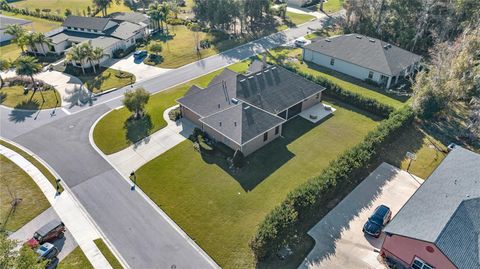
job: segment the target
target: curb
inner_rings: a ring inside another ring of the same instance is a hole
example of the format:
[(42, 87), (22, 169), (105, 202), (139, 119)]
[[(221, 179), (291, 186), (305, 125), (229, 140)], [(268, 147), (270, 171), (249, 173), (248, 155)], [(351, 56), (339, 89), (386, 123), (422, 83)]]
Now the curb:
[[(139, 193), (141, 197), (145, 199), (145, 201), (167, 221), (192, 247), (199, 252), (199, 253), (213, 268), (218, 269), (222, 268), (194, 241), (173, 219), (172, 219), (153, 201), (142, 191), (140, 187), (136, 186), (135, 190)], [(89, 141), (92, 147), (105, 159), (126, 182), (132, 186), (136, 185), (129, 179), (122, 175), (122, 173), (111, 163), (103, 152), (98, 148), (94, 142), (93, 137), (93, 132), (95, 127), (102, 118), (112, 111), (110, 109), (97, 119), (91, 127), (89, 133)], [(111, 244), (109, 241), (109, 247)]]

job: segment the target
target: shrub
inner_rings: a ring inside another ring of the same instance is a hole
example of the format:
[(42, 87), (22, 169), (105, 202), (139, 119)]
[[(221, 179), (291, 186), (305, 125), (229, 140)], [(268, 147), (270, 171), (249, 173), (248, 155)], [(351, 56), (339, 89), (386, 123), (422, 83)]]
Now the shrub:
[(388, 105), (381, 103), (374, 99), (365, 97), (359, 94), (346, 90), (340, 86), (334, 83), (327, 79), (320, 76), (315, 76), (301, 71), (292, 64), (282, 64), (282, 66), (291, 71), (296, 73), (301, 76), (305, 77), (305, 78), (323, 86), (326, 88), (325, 94), (362, 109), (369, 112), (380, 116), (386, 119), (394, 110), (394, 108)]
[(187, 21), (183, 19), (179, 18), (168, 18), (167, 20), (167, 24), (172, 25), (186, 25)]
[(122, 58), (126, 56), (134, 51), (135, 51), (136, 47), (137, 46), (133, 45), (126, 49), (120, 48), (114, 51), (113, 53), (113, 57), (116, 58)]
[(170, 119), (170, 120), (175, 121), (179, 120), (181, 117), (181, 112), (180, 107), (177, 107), (177, 108), (170, 110), (168, 114)]
[(364, 83), (365, 82), (370, 85), (376, 86), (377, 87), (381, 85), (377, 82), (371, 79), (367, 78), (368, 79), (364, 79)]
[(199, 146), (200, 150), (201, 153), (205, 153), (209, 154), (213, 152), (213, 147), (212, 147), (206, 142), (204, 134), (199, 134), (197, 137), (197, 142)]
[(388, 144), (404, 129), (413, 121), (414, 114), (411, 108), (405, 107), (392, 113), (389, 118), (382, 121), (377, 128), (369, 133), (361, 143), (346, 151), (323, 170), (321, 174), (311, 179), (288, 194), (286, 199), (266, 216), (260, 225), (254, 237), (250, 242), (250, 246), (256, 258), (260, 260), (274, 253), (287, 244), (294, 244), (298, 234), (305, 233), (308, 228), (301, 223), (307, 220), (312, 221), (312, 215), (324, 208), (334, 197), (338, 197), (342, 191), (357, 184), (362, 175), (366, 173), (368, 167), (378, 155), (379, 149)]
[(245, 159), (243, 153), (239, 150), (237, 149), (234, 154), (232, 159), (232, 163), (234, 167), (239, 168), (243, 167), (245, 163)]

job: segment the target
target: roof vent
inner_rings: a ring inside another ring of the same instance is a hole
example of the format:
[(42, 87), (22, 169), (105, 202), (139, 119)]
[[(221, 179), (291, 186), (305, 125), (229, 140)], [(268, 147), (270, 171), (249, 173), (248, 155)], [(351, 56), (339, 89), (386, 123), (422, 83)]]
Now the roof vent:
[(218, 108), (222, 107), (220, 106), (222, 105), (218, 104)]
[(358, 39), (362, 39), (362, 36), (361, 35), (357, 35), (356, 38)]
[(332, 41), (328, 38), (324, 40), (327, 42), (331, 42)]
[(238, 104), (239, 100), (238, 102), (238, 99), (234, 98), (231, 98), (231, 102), (234, 104)]
[(253, 79), (254, 77), (255, 76), (252, 76), (248, 77), (248, 79)]
[(369, 39), (370, 42), (375, 43), (375, 40), (373, 39)]
[(219, 126), (222, 126), (222, 122), (219, 122)]
[(236, 127), (237, 126), (237, 122), (234, 122), (234, 126)]
[(250, 107), (251, 106), (248, 106), (244, 107), (244, 110), (248, 110)]
[(391, 44), (386, 44), (385, 46), (384, 44), (384, 49), (387, 49), (391, 48)]
[(270, 69), (274, 70), (278, 67), (275, 66)]
[(245, 82), (246, 79), (241, 79), (240, 82)]

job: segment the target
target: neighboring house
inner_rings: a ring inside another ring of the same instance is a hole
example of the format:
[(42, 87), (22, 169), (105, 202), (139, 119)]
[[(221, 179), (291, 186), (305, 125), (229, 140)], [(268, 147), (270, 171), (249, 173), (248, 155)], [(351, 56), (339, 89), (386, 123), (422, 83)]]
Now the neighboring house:
[(362, 80), (371, 80), (387, 88), (397, 83), (399, 79), (413, 74), (417, 69), (420, 61), (422, 57), (403, 49), (378, 39), (356, 34), (348, 34), (332, 37), (320, 38), (305, 46), (303, 50), (303, 60), (309, 62), (343, 73)]
[(32, 22), (28, 20), (21, 19), (0, 15), (0, 42), (3, 42), (8, 41), (14, 38), (14, 37), (5, 33), (6, 30), (9, 25), (20, 25), (23, 27), (31, 26)]
[(178, 99), (183, 116), (202, 128), (211, 138), (225, 144), (234, 150), (240, 150), (245, 156), (250, 154), (281, 135), (283, 123), (297, 115), (302, 111), (320, 102), (322, 92), (325, 88), (279, 66), (268, 66), (256, 60), (250, 67), (249, 72), (245, 74), (239, 74), (226, 68), (211, 81), (207, 88), (203, 89), (193, 85), (183, 98)]
[(381, 249), (381, 255), (386, 256), (398, 261), (408, 268), (421, 269), (451, 269), (455, 268), (462, 269), (471, 269), (480, 268), (480, 155), (457, 146), (448, 155), (437, 168), (414, 194), (386, 227), (385, 230), (386, 236)]
[[(52, 43), (48, 45), (44, 44), (42, 50), (42, 44), (38, 43), (32, 47), (29, 46), (29, 51), (36, 53), (43, 53), (44, 50), (47, 53), (64, 54), (66, 50), (72, 46), (84, 42), (89, 42), (95, 47), (100, 47), (104, 50), (105, 56), (101, 62), (106, 59), (113, 56), (114, 51), (120, 49), (126, 49), (136, 44), (137, 40), (144, 39), (149, 34), (147, 20), (144, 18), (137, 23), (131, 22), (126, 20), (96, 17), (68, 16), (61, 27), (46, 33)], [(87, 62), (86, 66), (90, 65)]]
[(142, 13), (136, 12), (116, 12), (109, 15), (109, 17), (113, 20), (120, 23), (125, 21), (140, 25), (145, 27), (144, 29), (146, 30), (145, 34), (148, 35), (157, 30), (156, 24), (151, 20), (150, 19), (148, 15)]

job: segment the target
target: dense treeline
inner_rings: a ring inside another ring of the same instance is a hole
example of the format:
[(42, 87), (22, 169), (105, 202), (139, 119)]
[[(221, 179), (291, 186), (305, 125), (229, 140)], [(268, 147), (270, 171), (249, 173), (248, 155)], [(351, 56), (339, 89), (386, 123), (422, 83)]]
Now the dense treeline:
[(286, 245), (291, 245), (310, 228), (305, 223), (311, 222), (316, 212), (321, 212), (334, 198), (338, 198), (346, 189), (350, 189), (355, 185), (367, 174), (368, 168), (378, 155), (380, 149), (390, 144), (396, 136), (411, 124), (414, 118), (414, 113), (410, 107), (405, 107), (392, 113), (389, 118), (381, 122), (376, 129), (370, 132), (361, 143), (346, 151), (338, 158), (330, 163), (328, 167), (318, 176), (311, 179), (296, 189), (289, 193), (284, 201), (268, 214), (259, 227), (254, 237), (250, 242), (250, 246), (256, 258), (260, 260), (274, 253)]
[(345, 32), (355, 32), (378, 38), (398, 45), (411, 51), (424, 54), (434, 44), (444, 42), (450, 40), (454, 40), (464, 29), (470, 27), (480, 20), (480, 1), (476, 0), (346, 0), (344, 6), (346, 10), (345, 27)]
[(195, 0), (194, 12), (197, 19), (202, 23), (210, 27), (225, 31), (231, 31), (235, 33), (239, 32), (250, 31), (261, 29), (262, 25), (271, 19), (271, 0)]

